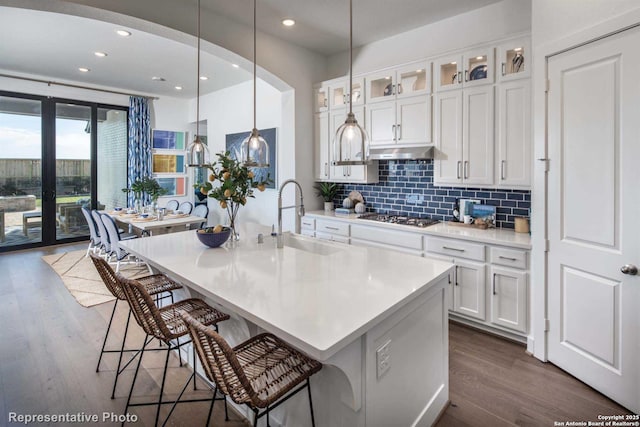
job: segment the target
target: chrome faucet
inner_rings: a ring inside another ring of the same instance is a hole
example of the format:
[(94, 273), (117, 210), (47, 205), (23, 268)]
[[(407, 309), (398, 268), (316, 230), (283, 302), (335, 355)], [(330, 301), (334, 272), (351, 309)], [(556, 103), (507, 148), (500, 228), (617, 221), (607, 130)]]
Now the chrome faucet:
[[(283, 248), (282, 225), (282, 210), (287, 209), (299, 207), (298, 214), (301, 218), (305, 213), (303, 198), (303, 193), (302, 188), (298, 182), (292, 179), (290, 179), (283, 182), (279, 188), (278, 197), (278, 223), (277, 244), (277, 248)], [(284, 207), (282, 205), (282, 193), (285, 186), (290, 183), (295, 184), (298, 188), (300, 192), (300, 205), (292, 205)], [(295, 232), (299, 232), (298, 228)], [(296, 221), (296, 226), (298, 223)]]

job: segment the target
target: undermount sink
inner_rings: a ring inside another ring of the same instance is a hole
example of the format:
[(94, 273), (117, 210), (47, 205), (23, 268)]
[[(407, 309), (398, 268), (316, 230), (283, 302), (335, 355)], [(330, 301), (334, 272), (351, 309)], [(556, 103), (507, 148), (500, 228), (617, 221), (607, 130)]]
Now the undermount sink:
[(284, 246), (303, 251), (319, 255), (330, 255), (339, 252), (340, 249), (333, 247), (329, 244), (320, 242), (310, 241), (304, 238), (298, 237), (289, 233), (285, 233), (283, 236), (283, 242)]

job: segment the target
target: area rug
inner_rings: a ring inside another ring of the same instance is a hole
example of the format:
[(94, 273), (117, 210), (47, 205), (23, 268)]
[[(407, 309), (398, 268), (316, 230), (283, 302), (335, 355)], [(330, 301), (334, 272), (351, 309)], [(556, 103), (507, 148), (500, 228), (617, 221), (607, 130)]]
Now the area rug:
[[(42, 258), (61, 278), (65, 286), (78, 303), (85, 307), (89, 307), (111, 301), (115, 299), (104, 284), (90, 258), (85, 256), (86, 249), (44, 256)], [(121, 265), (120, 272), (128, 278), (149, 274), (145, 264), (136, 265), (134, 264)]]

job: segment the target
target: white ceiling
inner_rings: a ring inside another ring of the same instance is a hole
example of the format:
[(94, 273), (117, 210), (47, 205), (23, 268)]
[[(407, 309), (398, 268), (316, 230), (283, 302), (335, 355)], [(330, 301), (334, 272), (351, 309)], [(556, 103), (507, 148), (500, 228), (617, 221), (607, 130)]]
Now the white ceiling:
[[(89, 85), (102, 85), (139, 93), (192, 98), (196, 92), (196, 57), (195, 40), (192, 46), (147, 33), (136, 32), (130, 37), (124, 38), (115, 34), (116, 26), (100, 21), (60, 14), (0, 6), (0, 72), (35, 74), (53, 79), (70, 80)], [(258, 28), (264, 32), (325, 55), (331, 55), (348, 49), (348, 2), (344, 0), (259, 0), (258, 5)], [(354, 0), (354, 45), (358, 46), (494, 3), (500, 0)], [(201, 81), (201, 95), (251, 79), (250, 73), (204, 51), (202, 55), (201, 74), (209, 76), (209, 81)], [(252, 26), (252, 2), (247, 0), (202, 0), (202, 7), (232, 20)], [(295, 19), (297, 25), (288, 28), (281, 25), (281, 21), (285, 16)], [(109, 57), (99, 58), (93, 55), (96, 50), (106, 52)], [(89, 73), (78, 72), (78, 66), (92, 69)], [(163, 77), (167, 81), (157, 82), (152, 80), (154, 76)], [(175, 91), (176, 84), (184, 87), (182, 91)]]

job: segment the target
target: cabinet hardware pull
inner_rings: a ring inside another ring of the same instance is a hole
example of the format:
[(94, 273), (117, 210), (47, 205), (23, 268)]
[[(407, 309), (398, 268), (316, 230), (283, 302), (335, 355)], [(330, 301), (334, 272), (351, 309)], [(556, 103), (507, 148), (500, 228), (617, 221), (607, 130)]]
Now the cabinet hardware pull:
[(337, 231), (340, 229), (336, 227), (325, 226), (326, 229)]
[(399, 140), (402, 139), (402, 129), (401, 124), (398, 124), (396, 128), (399, 134), (400, 135), (396, 138)]
[(465, 76), (464, 81), (465, 79), (465, 83), (466, 82), (470, 81), (468, 79), (468, 70), (465, 70), (464, 74)]
[(402, 88), (402, 84), (400, 83), (399, 82), (397, 86), (398, 88), (398, 94), (402, 94), (403, 89)]
[(328, 177), (328, 162), (325, 162), (325, 177)]
[(464, 249), (462, 249), (445, 246), (442, 246), (443, 249), (454, 250), (454, 251), (463, 252), (466, 250)]
[(469, 161), (464, 161), (464, 179), (468, 179), (468, 169)]
[(459, 70), (457, 74), (458, 78), (458, 83), (461, 83), (462, 81), (462, 72), (460, 71)]
[(461, 179), (461, 161), (458, 161), (457, 164), (457, 179)]
[(517, 259), (512, 257), (499, 256), (499, 259), (503, 259), (511, 261), (517, 261)]
[(492, 284), (492, 291), (493, 295), (496, 295), (496, 273), (493, 273)]
[(448, 284), (451, 284), (452, 282), (451, 278), (451, 274), (449, 272), (448, 277)]
[(392, 129), (393, 139), (396, 139), (396, 125), (394, 125), (396, 124), (392, 125)]
[(323, 102), (323, 107), (327, 107), (327, 99), (325, 98)]
[(502, 72), (502, 76), (505, 76), (506, 74), (506, 66), (505, 62), (502, 62), (501, 67)]
[(396, 85), (394, 85), (396, 84), (392, 85), (392, 94), (395, 95), (396, 95)]
[(504, 160), (502, 160), (501, 163), (501, 180), (505, 180), (504, 172), (505, 170), (504, 166), (506, 161)]
[(459, 275), (458, 277), (458, 267), (456, 264), (455, 269), (455, 286), (459, 286), (458, 279)]
[(343, 104), (346, 104), (347, 102), (347, 94), (344, 94), (343, 97)]

